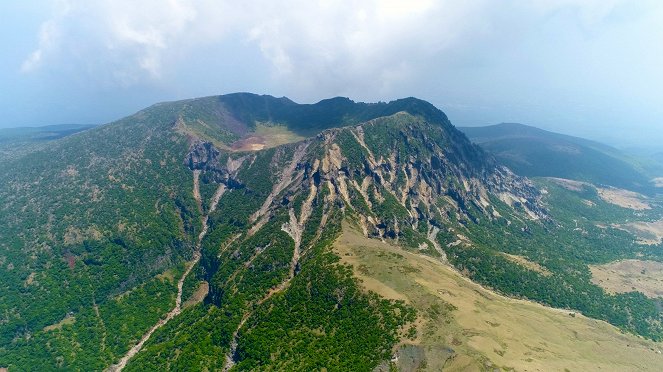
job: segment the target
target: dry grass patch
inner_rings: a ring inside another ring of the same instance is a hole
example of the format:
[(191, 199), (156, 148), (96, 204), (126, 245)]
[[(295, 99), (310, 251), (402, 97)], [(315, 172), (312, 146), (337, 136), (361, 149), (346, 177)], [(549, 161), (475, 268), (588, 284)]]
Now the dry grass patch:
[(652, 261), (644, 261), (631, 259), (618, 261), (603, 265), (590, 265), (590, 269), (592, 274), (592, 282), (600, 286), (610, 293), (622, 293), (638, 291), (651, 298), (659, 297), (663, 297), (663, 263)]
[(615, 225), (614, 227), (627, 231), (633, 234), (637, 237), (636, 243), (648, 245), (655, 245), (663, 243), (663, 220), (652, 222), (634, 222), (621, 225)]
[(606, 323), (564, 310), (550, 308), (528, 301), (518, 300), (499, 295), (465, 278), (452, 268), (432, 258), (412, 253), (379, 241), (369, 239), (345, 225), (342, 234), (335, 243), (334, 249), (344, 263), (352, 265), (365, 287), (389, 298), (404, 299), (418, 310), (417, 337), (413, 340), (403, 340), (400, 349), (413, 345), (421, 348), (424, 360), (418, 363), (420, 370), (482, 370), (496, 368), (524, 371), (565, 370), (577, 371), (606, 370), (663, 370), (663, 355), (658, 353), (663, 344), (648, 341), (636, 336), (623, 334), (616, 328)]
[(156, 274), (156, 278), (163, 281), (175, 282), (175, 270), (173, 269), (169, 269), (157, 275)]
[(598, 193), (601, 198), (602, 199), (607, 202), (621, 207), (636, 210), (648, 210), (652, 208), (646, 201), (646, 197), (638, 193), (631, 191), (615, 188), (597, 188)]
[(503, 253), (501, 254), (506, 257), (506, 258), (515, 263), (526, 268), (526, 269), (540, 273), (543, 275), (547, 276), (551, 275), (551, 272), (539, 264), (535, 262), (531, 261), (526, 258), (522, 256)]
[(70, 315), (67, 315), (66, 317), (59, 322), (48, 326), (43, 329), (45, 331), (49, 331), (58, 330), (62, 328), (62, 327), (66, 325), (70, 325), (74, 324), (76, 320), (74, 316)]
[(231, 149), (237, 151), (255, 151), (278, 146), (290, 143), (298, 142), (306, 138), (291, 131), (285, 126), (279, 125), (257, 124), (254, 132), (235, 142), (231, 145)]
[(193, 306), (203, 301), (209, 291), (209, 285), (207, 281), (202, 281), (192, 295), (186, 300), (182, 306), (185, 309)]

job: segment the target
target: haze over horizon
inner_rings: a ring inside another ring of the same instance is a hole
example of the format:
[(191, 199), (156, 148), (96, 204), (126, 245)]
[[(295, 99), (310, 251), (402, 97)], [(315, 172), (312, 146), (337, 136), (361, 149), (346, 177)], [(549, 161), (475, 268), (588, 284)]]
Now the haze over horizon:
[(0, 61), (0, 82), (4, 88), (0, 97), (0, 127), (30, 126), (63, 123), (106, 123), (158, 102), (243, 91), (287, 97), (304, 104), (335, 96), (346, 96), (357, 101), (375, 102), (413, 96), (429, 101), (445, 111), (455, 125), (462, 126), (515, 122), (625, 146), (636, 143), (651, 145), (663, 142), (663, 27), (663, 2), (548, 0), (530, 2), (456, 1), (291, 1), (288, 6), (265, 1), (242, 3), (204, 0), (188, 1), (109, 1), (55, 0), (43, 2), (4, 2), (0, 4), (3, 57)]

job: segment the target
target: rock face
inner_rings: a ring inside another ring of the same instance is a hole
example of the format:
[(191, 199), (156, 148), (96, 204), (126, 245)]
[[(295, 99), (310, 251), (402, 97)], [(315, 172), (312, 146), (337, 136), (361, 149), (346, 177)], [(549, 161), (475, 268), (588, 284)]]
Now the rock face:
[(185, 164), (191, 169), (198, 169), (203, 167), (210, 161), (218, 157), (220, 152), (210, 142), (196, 141), (192, 147), (191, 151), (187, 155), (185, 160)]
[[(258, 229), (265, 220), (284, 208), (297, 210), (300, 225), (304, 223), (312, 200), (322, 197), (326, 202), (327, 213), (335, 208), (352, 215), (366, 236), (382, 239), (404, 240), (421, 248), (433, 251), (438, 245), (436, 239), (438, 232), (445, 232), (450, 224), (479, 223), (483, 220), (492, 221), (502, 217), (495, 207), (496, 203), (505, 204), (529, 219), (546, 219), (546, 213), (540, 203), (540, 194), (530, 181), (501, 166), (453, 129), (427, 121), (421, 117), (401, 112), (390, 116), (374, 119), (358, 125), (327, 130), (302, 142), (283, 146), (271, 150), (267, 155), (272, 166), (279, 173), (273, 188), (259, 210), (252, 215), (253, 229)], [(190, 168), (203, 171), (210, 178), (232, 190), (246, 188), (248, 180), (242, 177), (242, 171), (251, 167), (257, 159), (265, 156), (265, 152), (236, 153), (218, 150), (210, 142), (197, 142), (192, 147), (186, 161)], [(298, 225), (291, 222), (289, 232)]]

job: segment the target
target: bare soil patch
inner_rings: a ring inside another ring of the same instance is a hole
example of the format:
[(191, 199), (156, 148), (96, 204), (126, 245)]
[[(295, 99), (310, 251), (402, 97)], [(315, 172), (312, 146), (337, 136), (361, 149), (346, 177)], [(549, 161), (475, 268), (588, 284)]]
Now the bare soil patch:
[(638, 237), (637, 242), (641, 244), (647, 244), (652, 245), (661, 244), (663, 241), (663, 220), (652, 222), (634, 222), (623, 225), (621, 227), (634, 234)]
[(257, 124), (256, 127), (255, 132), (251, 133), (230, 145), (231, 149), (235, 151), (254, 151), (279, 146), (284, 144), (297, 142), (306, 138), (291, 131), (286, 127), (281, 125)]
[(231, 149), (235, 151), (257, 151), (265, 148), (265, 144), (266, 140), (265, 137), (261, 136), (252, 135), (237, 141), (231, 144)]
[(528, 269), (542, 274), (546, 276), (551, 275), (551, 272), (542, 266), (535, 262), (531, 261), (526, 258), (522, 256), (504, 253), (501, 254), (511, 261)]
[(663, 297), (663, 263), (653, 261), (631, 260), (622, 260), (603, 265), (591, 265), (590, 268), (592, 275), (592, 282), (600, 286), (610, 293), (622, 293), (638, 291), (651, 298)]
[(568, 190), (577, 192), (581, 191), (586, 187), (591, 186), (589, 183), (561, 178), (549, 177), (551, 178), (547, 178), (552, 181), (558, 185)]
[(597, 188), (598, 193), (601, 198), (602, 199), (607, 202), (621, 207), (636, 210), (648, 210), (652, 208), (646, 201), (646, 197), (638, 193), (632, 191), (614, 188)]

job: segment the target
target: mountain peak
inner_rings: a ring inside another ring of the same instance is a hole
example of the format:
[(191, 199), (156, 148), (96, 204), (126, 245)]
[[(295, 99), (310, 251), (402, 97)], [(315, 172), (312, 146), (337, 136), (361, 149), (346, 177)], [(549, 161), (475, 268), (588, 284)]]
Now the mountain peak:
[[(428, 102), (412, 97), (395, 100), (387, 103), (383, 102), (373, 103), (356, 102), (346, 97), (334, 97), (310, 104), (299, 104), (286, 97), (277, 98), (269, 95), (260, 95), (246, 92), (190, 99), (156, 104), (122, 121), (142, 122), (162, 126), (175, 125), (176, 130), (198, 140), (213, 142), (218, 148), (235, 149), (265, 148), (314, 136), (327, 129), (356, 125), (377, 118), (390, 116), (399, 112), (406, 112), (414, 116), (418, 116), (431, 123), (443, 126), (455, 136), (459, 136), (443, 112)], [(273, 137), (274, 141), (264, 141), (265, 136)], [(265, 143), (259, 146), (254, 146), (256, 141)], [(250, 146), (244, 146), (248, 140)]]

